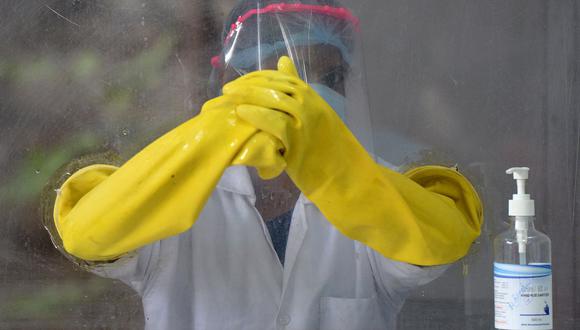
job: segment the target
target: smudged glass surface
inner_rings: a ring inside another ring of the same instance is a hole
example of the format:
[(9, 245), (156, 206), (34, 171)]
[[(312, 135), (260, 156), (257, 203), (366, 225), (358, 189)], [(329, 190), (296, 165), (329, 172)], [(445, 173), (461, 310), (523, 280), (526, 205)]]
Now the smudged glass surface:
[[(391, 163), (407, 167), (422, 163), (456, 165), (474, 181), (484, 200), (486, 221), (482, 235), (468, 257), (454, 265), (443, 277), (413, 293), (400, 313), (398, 329), (491, 329), (493, 324), (492, 237), (507, 226), (507, 201), (513, 192), (513, 182), (504, 172), (510, 166), (529, 166), (532, 170), (529, 184), (538, 212), (535, 226), (553, 239), (555, 329), (575, 329), (580, 323), (576, 239), (579, 235), (579, 109), (578, 58), (580, 6), (574, 1), (371, 1), (344, 1), (360, 15), (364, 42), (367, 83), (372, 114), (375, 152)], [(120, 164), (165, 131), (194, 116), (206, 100), (211, 58), (218, 51), (221, 26), (234, 1), (186, 0), (120, 0), (23, 1), (7, 0), (0, 2), (0, 250), (0, 328), (20, 329), (143, 328), (144, 320), (139, 297), (123, 283), (100, 278), (84, 271), (82, 263), (72, 262), (59, 253), (44, 228), (43, 215), (49, 211), (51, 191), (69, 172), (96, 161)]]
[(377, 1), (354, 4), (363, 16), (370, 103), (374, 113), (373, 121), (383, 127), (382, 131), (375, 130), (375, 148), (395, 164), (434, 163), (455, 164), (474, 181), (485, 203), (485, 223), (483, 233), (467, 258), (453, 266), (444, 276), (420, 290), (407, 300), (399, 319), (399, 329), (493, 329), (492, 237), (508, 227), (507, 201), (514, 192), (513, 180), (504, 171), (511, 166), (527, 166), (531, 167), (529, 187), (537, 209), (536, 227), (552, 238), (554, 314), (555, 329), (574, 329), (579, 327), (578, 281), (576, 240), (578, 236), (579, 120), (578, 47), (580, 32), (577, 28), (579, 8), (575, 1), (546, 2), (542, 1), (436, 1)]

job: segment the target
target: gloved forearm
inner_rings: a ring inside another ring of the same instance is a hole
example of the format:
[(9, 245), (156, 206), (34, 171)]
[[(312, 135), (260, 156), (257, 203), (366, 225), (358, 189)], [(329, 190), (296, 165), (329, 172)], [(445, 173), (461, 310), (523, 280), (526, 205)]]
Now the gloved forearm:
[(467, 180), (454, 169), (436, 166), (422, 167), (409, 172), (404, 175), (385, 168), (378, 171), (379, 165), (373, 165), (377, 168), (362, 168), (353, 172), (348, 176), (329, 184), (333, 189), (318, 189), (309, 197), (340, 232), (351, 238), (362, 242), (388, 258), (417, 265), (430, 266), (451, 263), (466, 255), (472, 242), (479, 236), (482, 216), (480, 203), (477, 195)]
[(447, 169), (434, 167), (430, 173), (423, 171), (411, 172), (408, 177), (381, 167), (369, 155), (330, 106), (307, 84), (298, 77), (294, 66), (289, 58), (281, 57), (277, 71), (263, 71), (251, 73), (223, 87), (224, 95), (235, 98), (239, 104), (236, 113), (247, 122), (279, 139), (286, 148), (284, 156), (287, 164), (286, 171), (296, 185), (320, 210), (333, 225), (346, 236), (364, 243), (388, 258), (418, 265), (436, 265), (450, 263), (465, 255), (474, 239), (479, 235), (481, 223), (481, 204), (475, 191), (464, 177)]
[[(289, 165), (287, 171), (296, 184), (336, 228), (345, 235), (367, 245), (388, 258), (417, 265), (428, 266), (447, 264), (455, 261), (466, 255), (473, 241), (479, 236), (482, 219), (481, 203), (477, 194), (467, 179), (454, 169), (437, 166), (422, 167), (409, 171), (404, 175), (379, 165), (366, 152), (350, 132), (346, 131), (340, 139), (340, 145), (334, 145), (329, 154), (326, 150), (318, 150), (319, 162), (331, 161), (321, 166), (312, 166), (312, 170), (297, 170)], [(332, 158), (342, 154), (345, 158), (332, 160)]]
[(188, 229), (194, 222), (220, 177), (246, 142), (256, 133), (256, 129), (238, 120), (233, 110), (225, 111), (211, 109), (181, 125), (149, 145), (120, 168), (104, 165), (90, 166), (74, 174), (65, 182), (58, 195), (54, 212), (55, 222), (66, 251), (74, 256), (87, 260), (109, 260), (151, 242), (180, 233)]

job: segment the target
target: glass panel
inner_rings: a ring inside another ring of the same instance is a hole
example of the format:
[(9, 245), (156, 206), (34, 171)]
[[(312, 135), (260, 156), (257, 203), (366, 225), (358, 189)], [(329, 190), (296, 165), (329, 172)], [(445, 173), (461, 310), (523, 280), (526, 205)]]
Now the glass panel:
[(575, 239), (578, 233), (577, 195), (579, 130), (576, 76), (578, 72), (575, 48), (580, 36), (572, 27), (576, 24), (578, 7), (573, 2), (513, 1), (470, 2), (466, 1), (376, 1), (371, 4), (353, 3), (363, 17), (371, 108), (384, 110), (374, 117), (394, 139), (378, 139), (383, 145), (374, 145), (383, 153), (392, 155), (395, 164), (410, 162), (457, 164), (477, 185), (485, 204), (485, 223), (483, 233), (468, 257), (456, 264), (442, 277), (414, 293), (407, 301), (400, 315), (399, 329), (493, 329), (493, 259), (491, 243), (494, 235), (508, 227), (507, 201), (516, 190), (512, 177), (504, 174), (506, 169), (513, 166), (531, 167), (529, 187), (537, 209), (536, 227), (552, 238), (554, 314), (554, 329), (578, 328), (577, 281)]
[[(536, 201), (536, 227), (552, 238), (554, 314), (555, 329), (575, 329), (580, 322), (576, 238), (580, 234), (578, 213), (580, 129), (576, 76), (580, 73), (576, 51), (580, 36), (577, 27), (580, 10), (575, 2), (513, 1), (354, 1), (344, 1), (360, 17), (376, 154), (395, 165), (442, 164), (455, 165), (474, 182), (485, 204), (485, 222), (482, 234), (467, 257), (453, 265), (443, 276), (411, 293), (399, 315), (397, 329), (493, 329), (492, 237), (508, 226), (507, 201), (513, 192), (513, 180), (503, 172), (510, 166), (530, 166), (529, 190)], [(222, 24), (235, 1), (144, 0), (50, 1), (41, 2), (5, 0), (0, 3), (0, 208), (0, 293), (0, 328), (29, 329), (142, 328), (150, 315), (144, 313), (139, 295), (126, 284), (85, 272), (86, 264), (72, 262), (55, 249), (42, 220), (50, 212), (58, 183), (80, 167), (97, 162), (121, 164), (161, 134), (194, 116), (209, 96), (210, 58), (219, 53)], [(277, 324), (292, 324), (292, 316), (280, 315)]]
[(41, 223), (40, 206), (41, 191), (46, 187), (51, 189), (54, 173), (64, 175), (66, 171), (58, 169), (75, 159), (80, 163), (71, 165), (76, 169), (89, 163), (126, 159), (161, 133), (193, 116), (205, 99), (210, 56), (216, 48), (226, 8), (231, 6), (232, 1), (221, 1), (219, 5), (209, 1), (136, 1), (131, 0), (65, 1), (52, 0), (40, 2), (7, 0), (0, 3), (0, 165), (2, 171), (0, 178), (0, 252), (0, 328), (22, 329), (143, 328), (144, 320), (140, 299), (135, 292), (122, 282), (101, 278), (84, 271), (63, 257), (54, 247)]

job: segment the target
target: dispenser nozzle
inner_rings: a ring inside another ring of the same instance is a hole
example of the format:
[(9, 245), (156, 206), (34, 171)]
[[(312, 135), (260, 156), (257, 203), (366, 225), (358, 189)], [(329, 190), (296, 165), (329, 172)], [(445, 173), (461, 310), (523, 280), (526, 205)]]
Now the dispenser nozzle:
[(531, 170), (527, 167), (514, 167), (507, 170), (506, 169), (506, 174), (513, 174), (514, 179), (518, 180), (523, 179), (525, 180), (529, 178), (529, 170)]
[(515, 168), (511, 168), (506, 171), (507, 174), (512, 174), (514, 179), (517, 183), (517, 195), (526, 195), (525, 188), (525, 182), (529, 177), (529, 170), (531, 170), (527, 167), (513, 167)]
[(505, 174), (513, 175), (513, 179), (517, 181), (517, 193), (513, 195), (513, 199), (509, 201), (509, 216), (535, 216), (534, 202), (526, 192), (526, 181), (529, 177), (529, 173), (530, 169), (527, 167), (514, 167), (507, 170)]

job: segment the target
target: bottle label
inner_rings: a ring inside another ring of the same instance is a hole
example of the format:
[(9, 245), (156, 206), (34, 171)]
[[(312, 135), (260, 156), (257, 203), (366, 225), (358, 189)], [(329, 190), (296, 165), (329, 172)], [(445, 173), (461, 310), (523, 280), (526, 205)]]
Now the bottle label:
[(495, 312), (495, 328), (500, 329), (527, 329), (548, 330), (552, 329), (552, 316), (553, 312), (552, 299), (552, 275), (551, 264), (536, 264), (522, 265), (498, 263), (494, 263), (494, 290)]

